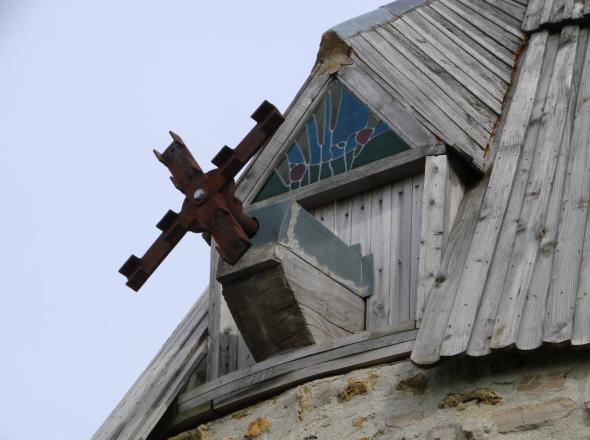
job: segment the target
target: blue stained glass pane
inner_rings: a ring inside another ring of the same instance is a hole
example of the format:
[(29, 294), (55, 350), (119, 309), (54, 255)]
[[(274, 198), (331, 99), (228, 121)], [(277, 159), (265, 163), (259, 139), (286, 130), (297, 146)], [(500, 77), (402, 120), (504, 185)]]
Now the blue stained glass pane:
[(317, 127), (315, 117), (311, 117), (307, 124), (307, 134), (310, 150), (310, 159), (312, 165), (319, 165), (322, 160), (321, 151), (321, 147), (318, 140), (317, 133)]
[(299, 145), (295, 143), (295, 144), (292, 145), (287, 154), (289, 162), (292, 164), (302, 164), (306, 163), (305, 158), (300, 149)]
[(297, 141), (292, 144), (284, 158), (256, 197), (256, 201), (263, 200), (350, 170), (411, 148), (386, 125), (383, 121), (337, 81), (333, 81), (302, 130), (296, 137)]

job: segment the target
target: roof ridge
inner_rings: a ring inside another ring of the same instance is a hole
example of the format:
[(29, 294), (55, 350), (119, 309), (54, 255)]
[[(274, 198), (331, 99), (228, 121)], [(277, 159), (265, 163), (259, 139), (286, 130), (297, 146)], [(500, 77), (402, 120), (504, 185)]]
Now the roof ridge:
[(374, 10), (343, 22), (332, 27), (328, 31), (336, 32), (341, 38), (346, 39), (392, 19), (398, 18), (410, 11), (422, 5), (430, 2), (430, 0), (397, 0), (384, 5)]

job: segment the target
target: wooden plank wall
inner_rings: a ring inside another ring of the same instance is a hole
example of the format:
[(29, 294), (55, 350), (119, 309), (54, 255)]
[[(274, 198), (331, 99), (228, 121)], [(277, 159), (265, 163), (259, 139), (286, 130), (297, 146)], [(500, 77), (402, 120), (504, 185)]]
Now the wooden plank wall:
[(374, 295), (368, 300), (366, 330), (386, 327), (416, 318), (416, 298), (419, 260), (423, 185), (424, 177), (422, 173), (315, 208), (311, 211), (315, 218), (322, 223), (349, 245), (359, 244), (363, 255), (373, 254)]

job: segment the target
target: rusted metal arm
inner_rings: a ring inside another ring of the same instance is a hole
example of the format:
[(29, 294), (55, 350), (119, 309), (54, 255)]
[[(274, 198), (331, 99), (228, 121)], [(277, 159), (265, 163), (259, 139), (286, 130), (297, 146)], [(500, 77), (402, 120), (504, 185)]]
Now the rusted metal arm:
[(141, 259), (132, 255), (118, 271), (128, 278), (127, 285), (137, 292), (141, 287), (188, 231), (199, 233), (206, 232), (210, 234), (217, 244), (217, 249), (221, 256), (231, 264), (235, 264), (250, 246), (249, 238), (255, 234), (258, 228), (258, 223), (243, 212), (242, 204), (235, 196), (235, 177), (251, 158), (274, 134), (284, 119), (280, 112), (271, 104), (265, 100), (251, 117), (258, 123), (234, 149), (224, 146), (211, 162), (218, 167), (205, 174), (180, 137), (170, 131), (173, 141), (162, 154), (154, 150), (156, 157), (170, 170), (172, 183), (186, 196), (180, 213), (168, 212), (156, 226), (163, 231)]

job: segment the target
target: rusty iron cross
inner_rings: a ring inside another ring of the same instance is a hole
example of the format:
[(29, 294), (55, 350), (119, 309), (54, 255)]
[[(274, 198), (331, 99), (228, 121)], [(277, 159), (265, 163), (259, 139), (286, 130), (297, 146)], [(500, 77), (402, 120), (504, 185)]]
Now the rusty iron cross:
[(156, 156), (171, 172), (171, 182), (186, 196), (180, 213), (169, 210), (156, 226), (162, 231), (160, 235), (141, 258), (132, 255), (118, 271), (128, 278), (126, 285), (137, 292), (188, 231), (207, 234), (215, 240), (219, 254), (233, 266), (250, 247), (249, 238), (253, 237), (258, 229), (258, 222), (244, 213), (241, 202), (235, 197), (236, 186), (234, 178), (250, 159), (272, 136), (284, 120), (280, 112), (270, 102), (264, 101), (251, 117), (258, 123), (234, 149), (224, 146), (211, 162), (217, 167), (211, 171), (204, 173), (180, 137), (171, 131), (173, 142), (162, 154), (154, 150)]

